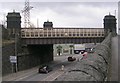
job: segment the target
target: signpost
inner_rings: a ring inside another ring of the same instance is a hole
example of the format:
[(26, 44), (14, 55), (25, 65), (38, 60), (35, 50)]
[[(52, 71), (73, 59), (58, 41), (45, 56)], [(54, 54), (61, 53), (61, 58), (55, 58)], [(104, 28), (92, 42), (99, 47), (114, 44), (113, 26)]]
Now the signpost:
[(16, 64), (16, 71), (17, 69), (17, 56), (10, 56), (10, 61), (12, 65), (12, 72), (14, 72), (13, 67), (14, 69), (13, 64)]
[(10, 56), (10, 62), (13, 63), (17, 63), (17, 57), (15, 56)]

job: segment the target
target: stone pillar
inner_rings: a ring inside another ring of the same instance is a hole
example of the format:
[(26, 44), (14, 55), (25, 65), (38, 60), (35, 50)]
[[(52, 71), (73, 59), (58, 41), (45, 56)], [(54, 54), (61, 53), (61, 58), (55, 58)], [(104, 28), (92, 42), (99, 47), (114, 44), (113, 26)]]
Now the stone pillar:
[(15, 38), (15, 33), (19, 34), (20, 36), (21, 26), (21, 18), (20, 13), (13, 11), (14, 12), (9, 12), (7, 16), (6, 15), (7, 19), (7, 27), (9, 34), (10, 39), (11, 38)]
[(108, 32), (112, 32), (115, 36), (117, 34), (116, 31), (116, 22), (117, 18), (116, 20), (115, 16), (108, 14), (110, 15), (106, 15), (104, 18), (104, 24), (105, 36), (106, 36), (110, 33)]

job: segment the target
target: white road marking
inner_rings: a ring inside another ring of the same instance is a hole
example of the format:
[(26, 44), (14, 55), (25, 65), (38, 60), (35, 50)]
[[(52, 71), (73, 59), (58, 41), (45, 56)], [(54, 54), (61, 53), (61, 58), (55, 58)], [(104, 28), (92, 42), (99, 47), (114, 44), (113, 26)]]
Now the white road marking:
[(64, 71), (61, 71), (59, 70), (57, 71), (44, 79), (42, 80), (45, 81), (52, 81), (56, 79), (58, 77), (64, 73)]
[(14, 79), (15, 81), (19, 81), (32, 75), (37, 71), (35, 69), (33, 72), (25, 74), (26, 75), (21, 76), (18, 78)]

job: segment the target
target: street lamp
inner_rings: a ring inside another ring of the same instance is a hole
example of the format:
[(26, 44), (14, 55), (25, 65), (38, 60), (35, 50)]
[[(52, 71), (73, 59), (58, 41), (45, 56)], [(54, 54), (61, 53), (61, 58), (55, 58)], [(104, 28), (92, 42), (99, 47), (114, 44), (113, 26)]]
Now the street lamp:
[(75, 46), (71, 45), (69, 46), (70, 50), (70, 54), (72, 54), (73, 48)]
[(15, 51), (16, 61), (15, 66), (16, 64), (16, 73), (18, 71), (17, 64), (17, 39), (19, 35), (19, 34), (15, 32)]

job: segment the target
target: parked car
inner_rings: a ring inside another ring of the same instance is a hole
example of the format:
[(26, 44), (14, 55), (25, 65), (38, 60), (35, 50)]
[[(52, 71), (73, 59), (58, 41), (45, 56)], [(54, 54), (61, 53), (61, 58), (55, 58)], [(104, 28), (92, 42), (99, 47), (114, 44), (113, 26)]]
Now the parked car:
[(84, 54), (85, 51), (81, 51), (81, 54)]
[(52, 72), (52, 68), (50, 66), (46, 65), (41, 67), (40, 67), (38, 72), (41, 73), (45, 73), (46, 74), (50, 72), (51, 70)]
[(75, 57), (69, 56), (68, 59), (68, 61), (75, 61), (77, 59)]
[(88, 52), (89, 53), (94, 53), (95, 52), (95, 48), (91, 48)]

